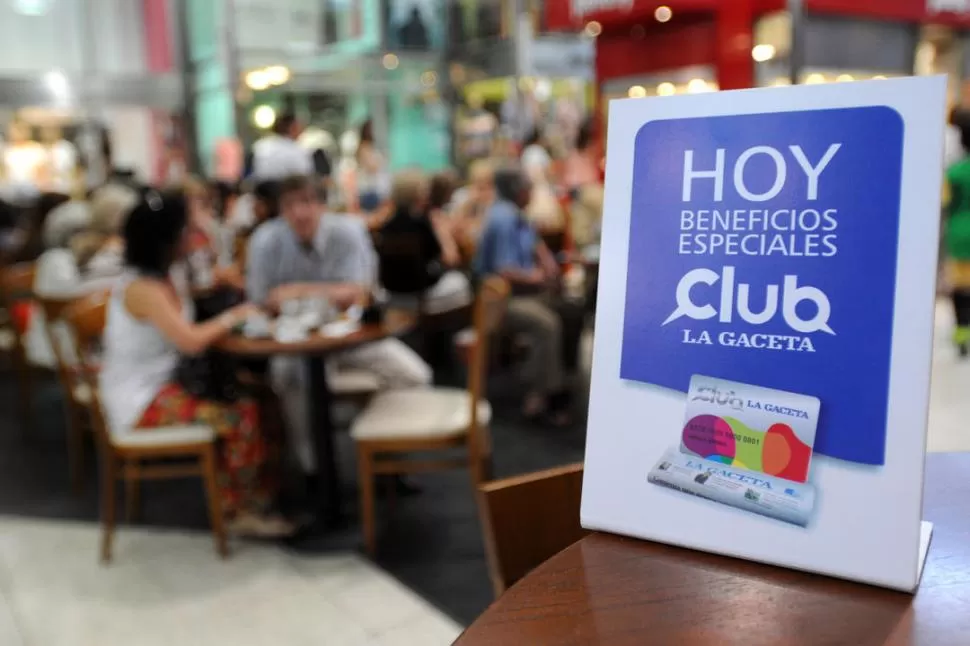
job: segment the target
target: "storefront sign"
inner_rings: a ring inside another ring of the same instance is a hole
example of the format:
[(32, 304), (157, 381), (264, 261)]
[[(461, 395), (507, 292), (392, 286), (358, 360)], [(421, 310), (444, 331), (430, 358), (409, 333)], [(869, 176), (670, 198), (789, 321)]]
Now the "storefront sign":
[(611, 103), (607, 189), (583, 508), (583, 525), (912, 591), (918, 580), (921, 533), (921, 496), (933, 320), (941, 167), (927, 161), (941, 158), (945, 80), (941, 77), (615, 102)]
[[(674, 15), (703, 13), (715, 14), (725, 4), (719, 0), (548, 0), (544, 3), (547, 28), (554, 30), (570, 30), (582, 27), (584, 22), (592, 20), (600, 21), (603, 25), (633, 24), (642, 21), (653, 21), (656, 9), (661, 6), (669, 7)], [(756, 13), (761, 13), (769, 9), (780, 10), (784, 8), (784, 0), (752, 0), (755, 4)]]
[(924, 23), (931, 22), (949, 26), (960, 27), (970, 26), (970, 0), (881, 0), (877, 2), (870, 0), (805, 0), (806, 10), (810, 13), (823, 13), (844, 16), (869, 17), (878, 19), (916, 23)]
[(634, 0), (570, 0), (570, 14), (575, 18), (581, 19), (588, 15), (598, 11), (609, 10), (630, 10), (634, 4)]
[(592, 81), (594, 76), (595, 47), (591, 40), (570, 38), (566, 39), (553, 36), (540, 36), (527, 40), (520, 40), (520, 73), (526, 75), (551, 78), (574, 78)]
[(948, 12), (963, 13), (970, 12), (970, 0), (927, 0), (927, 9), (928, 13), (935, 13)]

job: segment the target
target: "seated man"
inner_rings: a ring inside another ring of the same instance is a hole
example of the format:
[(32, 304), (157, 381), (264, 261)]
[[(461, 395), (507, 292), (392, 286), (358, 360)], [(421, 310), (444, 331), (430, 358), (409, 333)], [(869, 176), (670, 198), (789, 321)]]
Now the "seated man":
[(582, 325), (581, 312), (577, 313), (554, 295), (552, 288), (559, 277), (559, 269), (555, 259), (523, 212), (531, 193), (529, 182), (518, 168), (498, 170), (494, 176), (498, 200), (490, 207), (475, 257), (474, 268), (479, 276), (500, 275), (510, 283), (512, 294), (506, 314), (506, 328), (514, 335), (527, 336), (530, 346), (529, 360), (525, 367), (525, 374), (532, 388), (525, 401), (524, 414), (530, 419), (543, 418), (557, 426), (565, 425), (569, 421), (563, 410), (565, 370), (575, 368)]
[[(279, 311), (284, 302), (308, 298), (325, 298), (341, 309), (366, 300), (375, 278), (375, 255), (366, 232), (358, 221), (344, 216), (325, 215), (309, 178), (295, 175), (281, 182), (278, 194), (280, 217), (267, 221), (256, 230), (250, 239), (247, 262), (247, 296), (250, 301)], [(385, 339), (337, 355), (333, 359), (341, 366), (371, 371), (387, 388), (406, 388), (430, 385), (432, 378), (431, 369), (418, 355), (399, 339)], [(312, 474), (316, 469), (306, 411), (308, 377), (304, 372), (304, 362), (298, 357), (278, 357), (273, 360), (271, 369), (274, 388), (280, 393), (293, 437), (291, 442), (305, 471)]]

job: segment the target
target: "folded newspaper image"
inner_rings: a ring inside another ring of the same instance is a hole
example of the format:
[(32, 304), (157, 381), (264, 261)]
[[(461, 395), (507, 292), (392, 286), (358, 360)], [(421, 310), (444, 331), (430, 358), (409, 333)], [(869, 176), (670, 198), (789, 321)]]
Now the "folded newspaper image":
[(669, 449), (649, 473), (648, 481), (652, 483), (734, 507), (742, 510), (772, 518), (803, 527), (807, 526), (814, 506), (815, 490), (812, 485), (785, 480), (681, 453), (675, 449)]

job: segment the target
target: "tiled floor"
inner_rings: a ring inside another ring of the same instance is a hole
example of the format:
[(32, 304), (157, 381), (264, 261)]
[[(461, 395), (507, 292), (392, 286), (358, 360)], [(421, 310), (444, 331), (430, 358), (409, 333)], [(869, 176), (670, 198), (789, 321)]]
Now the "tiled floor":
[(462, 628), (387, 575), (355, 554), (310, 558), (291, 555), (275, 547), (238, 544), (231, 560), (217, 560), (208, 534), (123, 529), (119, 534), (115, 562), (107, 568), (97, 563), (98, 529), (91, 524), (4, 518), (0, 520), (0, 643), (4, 646), (208, 646), (220, 644), (239, 646), (431, 646), (451, 644)]

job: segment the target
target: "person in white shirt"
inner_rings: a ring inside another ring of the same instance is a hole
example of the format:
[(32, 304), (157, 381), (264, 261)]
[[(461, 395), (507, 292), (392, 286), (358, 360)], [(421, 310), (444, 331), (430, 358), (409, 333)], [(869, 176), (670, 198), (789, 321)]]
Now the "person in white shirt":
[(286, 113), (279, 116), (273, 126), (273, 132), (253, 144), (253, 176), (258, 180), (280, 180), (295, 175), (313, 175), (314, 169), (311, 152), (297, 142), (302, 129), (294, 114)]
[(373, 124), (371, 120), (367, 120), (360, 129), (359, 141), (356, 153), (356, 187), (358, 195), (358, 206), (362, 212), (371, 213), (379, 209), (390, 194), (390, 177), (387, 172), (385, 158), (376, 145), (373, 130)]
[[(68, 202), (54, 209), (45, 221), (44, 240), (47, 249), (37, 260), (33, 289), (40, 298), (64, 299), (76, 298), (89, 293), (109, 288), (122, 272), (124, 248), (119, 233), (126, 215), (137, 201), (138, 195), (131, 189), (117, 185), (109, 185), (97, 190), (90, 203), (74, 201)], [(28, 360), (31, 364), (51, 369), (55, 367), (55, 356), (47, 334), (45, 317), (42, 310), (36, 309), (32, 314), (25, 341)], [(70, 334), (60, 326), (55, 326), (52, 330), (63, 359), (71, 365), (77, 360)]]
[(184, 265), (189, 226), (189, 214), (184, 194), (149, 191), (132, 210), (124, 226), (125, 270), (112, 290), (106, 316), (99, 390), (109, 432), (117, 438), (174, 426), (206, 425), (218, 436), (217, 453), (218, 486), (222, 513), (227, 517), (231, 533), (262, 538), (277, 538), (293, 534), (294, 527), (271, 510), (277, 491), (270, 438), (264, 434), (257, 402), (246, 396), (231, 403), (204, 399), (189, 392), (173, 377), (181, 356), (200, 354), (227, 335), (258, 309), (248, 304), (238, 305), (205, 322), (193, 323), (193, 308), (184, 279), (176, 268)]
[[(89, 208), (86, 202), (71, 201), (55, 208), (48, 217), (43, 232), (44, 243), (47, 248), (37, 260), (33, 285), (34, 293), (43, 298), (71, 298), (79, 295), (82, 290), (82, 279), (75, 258), (68, 246), (71, 239), (89, 227), (91, 218)], [(25, 348), (29, 363), (33, 365), (54, 370), (56, 361), (47, 333), (44, 311), (36, 307), (32, 313), (25, 337)], [(68, 348), (71, 336), (66, 330), (58, 328), (54, 333), (64, 360), (75, 355)]]
[[(247, 255), (247, 297), (252, 302), (266, 305), (271, 310), (282, 311), (285, 303), (325, 299), (341, 310), (364, 301), (376, 278), (376, 258), (370, 238), (361, 219), (326, 213), (308, 177), (294, 176), (283, 181), (279, 191), (280, 216), (260, 226), (250, 240)], [(388, 338), (345, 351), (331, 358), (337, 369), (362, 370), (373, 374), (386, 389), (430, 386), (433, 377), (432, 370), (417, 353), (398, 339)], [(305, 412), (307, 398), (311, 396), (304, 362), (298, 357), (278, 356), (271, 362), (272, 381), (282, 400), (292, 447), (305, 474), (314, 474), (317, 468), (312, 441), (312, 430), (307, 425)]]
[(521, 166), (532, 186), (531, 199), (526, 211), (531, 222), (543, 232), (552, 232), (561, 231), (564, 225), (562, 212), (554, 191), (551, 174), (552, 159), (543, 142), (541, 134), (538, 130), (533, 130), (526, 139), (521, 157)]

